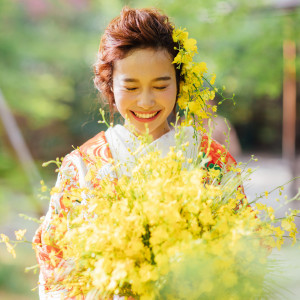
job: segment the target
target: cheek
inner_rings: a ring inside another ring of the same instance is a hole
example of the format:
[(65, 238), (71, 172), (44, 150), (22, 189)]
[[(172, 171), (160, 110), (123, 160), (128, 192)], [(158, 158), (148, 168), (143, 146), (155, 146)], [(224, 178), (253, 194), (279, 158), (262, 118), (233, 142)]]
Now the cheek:
[(116, 107), (118, 111), (122, 114), (123, 111), (124, 113), (129, 106), (130, 104), (130, 99), (124, 95), (125, 94), (121, 92), (118, 92), (114, 93)]
[(171, 89), (167, 91), (166, 92), (164, 96), (165, 100), (166, 100), (167, 104), (169, 104), (173, 106), (175, 104), (176, 100), (177, 92), (176, 93), (176, 88), (172, 89)]

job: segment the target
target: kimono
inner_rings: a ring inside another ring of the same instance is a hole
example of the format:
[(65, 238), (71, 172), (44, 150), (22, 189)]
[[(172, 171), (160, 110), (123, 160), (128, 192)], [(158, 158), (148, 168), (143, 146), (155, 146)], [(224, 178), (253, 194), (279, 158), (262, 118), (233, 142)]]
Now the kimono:
[[(138, 148), (141, 141), (122, 125), (116, 125), (115, 127), (111, 127), (105, 132), (102, 131), (65, 157), (60, 168), (58, 178), (55, 187), (55, 193), (52, 194), (50, 201), (49, 209), (42, 223), (38, 229), (33, 240), (37, 258), (40, 267), (39, 288), (40, 299), (44, 300), (49, 299), (65, 299), (65, 290), (60, 287), (55, 291), (50, 290), (51, 282), (61, 280), (65, 274), (57, 274), (56, 269), (63, 267), (69, 263), (62, 257), (62, 253), (59, 248), (50, 243), (51, 235), (55, 231), (55, 227), (51, 223), (54, 217), (61, 217), (63, 213), (67, 213), (67, 209), (64, 205), (61, 200), (63, 193), (74, 187), (87, 188), (92, 189), (99, 185), (104, 177), (108, 177), (112, 180), (116, 180), (124, 175), (129, 176), (139, 156), (145, 155), (148, 151), (159, 150), (164, 157), (169, 151), (169, 148), (176, 145), (175, 134), (174, 128), (164, 135), (151, 143), (137, 154), (134, 150)], [(221, 169), (224, 165), (235, 164), (234, 159), (223, 146), (212, 140), (203, 134), (200, 138), (196, 136), (193, 127), (185, 127), (182, 136), (182, 143), (188, 143), (185, 155), (186, 158), (196, 159), (198, 155), (199, 151), (208, 154), (209, 160), (205, 166), (208, 168), (216, 167)], [(96, 171), (94, 177), (87, 180), (87, 174), (93, 167)], [(116, 169), (112, 170), (112, 160), (120, 166)], [(116, 295), (113, 299), (123, 299)], [(101, 161), (101, 167), (96, 165)], [(80, 299), (85, 299), (83, 294)], [(223, 159), (219, 159), (222, 155)]]

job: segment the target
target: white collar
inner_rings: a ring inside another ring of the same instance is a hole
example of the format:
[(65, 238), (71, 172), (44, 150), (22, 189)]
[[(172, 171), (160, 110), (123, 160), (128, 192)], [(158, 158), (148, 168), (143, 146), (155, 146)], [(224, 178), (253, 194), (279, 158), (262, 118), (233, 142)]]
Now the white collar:
[[(124, 126), (120, 125), (118, 125), (109, 128), (105, 133), (106, 138), (115, 164), (120, 164), (120, 166), (117, 170), (117, 177), (124, 175), (130, 176), (132, 169), (136, 163), (138, 158), (151, 151), (157, 150), (161, 151), (161, 155), (165, 157), (169, 151), (170, 147), (176, 147), (175, 131), (177, 131), (172, 127), (170, 131), (166, 133), (139, 151), (137, 150), (141, 144), (140, 140)], [(198, 144), (194, 135), (194, 131), (192, 127), (184, 128), (184, 132), (181, 143), (189, 142), (185, 155), (188, 158), (196, 158), (198, 151)]]

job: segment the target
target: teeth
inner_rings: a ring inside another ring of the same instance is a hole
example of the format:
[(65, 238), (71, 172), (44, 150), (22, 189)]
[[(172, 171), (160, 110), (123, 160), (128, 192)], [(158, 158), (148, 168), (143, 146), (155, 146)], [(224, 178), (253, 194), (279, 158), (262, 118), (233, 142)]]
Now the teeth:
[(146, 119), (154, 117), (158, 112), (157, 112), (150, 114), (142, 114), (135, 112), (134, 113), (135, 115), (140, 118)]

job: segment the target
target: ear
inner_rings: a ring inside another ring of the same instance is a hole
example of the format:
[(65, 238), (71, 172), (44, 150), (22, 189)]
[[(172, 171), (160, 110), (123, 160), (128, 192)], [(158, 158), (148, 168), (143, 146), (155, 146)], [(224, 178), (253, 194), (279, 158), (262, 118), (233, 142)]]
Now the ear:
[(114, 101), (113, 106), (113, 108), (114, 112), (118, 112), (117, 106), (116, 105)]

